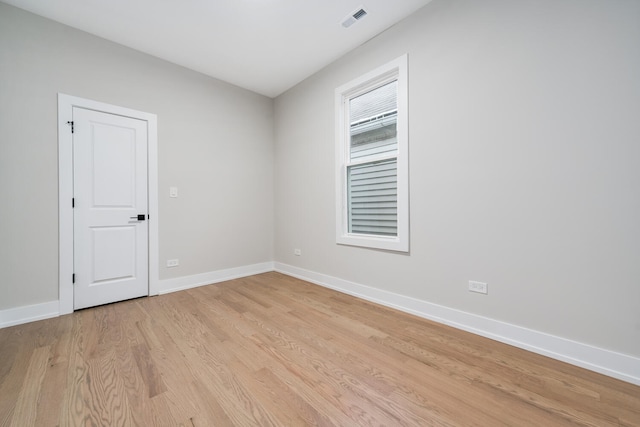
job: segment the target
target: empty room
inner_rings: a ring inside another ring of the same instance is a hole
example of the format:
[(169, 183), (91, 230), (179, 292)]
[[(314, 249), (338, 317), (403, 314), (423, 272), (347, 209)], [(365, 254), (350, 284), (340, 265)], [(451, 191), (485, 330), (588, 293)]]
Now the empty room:
[(640, 426), (640, 1), (634, 0), (47, 0), (0, 0), (0, 426), (364, 426)]

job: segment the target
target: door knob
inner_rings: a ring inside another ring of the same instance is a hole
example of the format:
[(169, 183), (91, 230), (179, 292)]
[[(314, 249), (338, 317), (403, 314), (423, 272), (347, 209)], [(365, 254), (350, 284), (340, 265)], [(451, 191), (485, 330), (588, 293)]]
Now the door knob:
[(146, 219), (146, 215), (144, 214), (138, 214), (137, 216), (133, 216), (129, 218), (132, 219), (140, 221), (144, 221)]

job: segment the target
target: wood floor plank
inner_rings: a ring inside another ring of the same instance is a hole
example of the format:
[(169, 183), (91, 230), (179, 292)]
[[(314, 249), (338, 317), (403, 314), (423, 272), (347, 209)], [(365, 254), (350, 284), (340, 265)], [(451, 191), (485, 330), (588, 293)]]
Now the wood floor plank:
[(211, 426), (213, 425), (222, 427), (235, 425), (229, 417), (220, 403), (218, 398), (212, 396), (209, 390), (200, 379), (197, 379), (192, 382), (192, 387), (195, 393), (201, 396), (209, 396), (203, 400), (202, 410), (191, 420), (194, 426)]
[[(422, 369), (412, 369), (409, 373), (404, 365), (407, 359), (403, 357), (403, 353), (396, 350), (390, 352), (382, 350), (387, 347), (378, 343), (379, 336), (366, 338), (352, 335), (346, 330), (342, 331), (333, 327), (331, 340), (322, 343), (322, 347), (332, 354), (337, 356), (342, 366), (348, 366), (351, 372), (358, 375), (359, 379), (380, 392), (383, 396), (396, 404), (408, 405), (415, 408), (418, 413), (425, 413), (430, 418), (446, 409), (447, 405), (441, 404), (436, 406), (424, 398), (430, 396), (429, 385), (421, 380), (417, 380)], [(453, 396), (449, 396), (449, 410), (455, 412), (460, 402)], [(480, 396), (473, 399), (475, 403), (482, 405), (485, 399)], [(300, 317), (297, 322), (304, 324), (306, 318)], [(492, 420), (492, 425), (499, 425), (498, 420)], [(441, 395), (442, 391), (437, 392)], [(312, 334), (309, 338), (313, 338)]]
[(91, 359), (88, 363), (87, 384), (88, 392), (84, 400), (87, 407), (87, 415), (92, 425), (132, 425), (134, 418), (132, 414), (124, 384), (124, 379), (118, 375), (117, 360), (117, 355), (114, 349)]
[(149, 351), (145, 344), (137, 344), (131, 348), (137, 366), (141, 374), (148, 391), (147, 396), (151, 398), (160, 394), (166, 391), (166, 387)]
[(3, 396), (0, 400), (0, 426), (9, 426), (13, 418), (16, 404), (24, 382), (24, 379), (28, 372), (30, 356), (33, 349), (26, 349), (18, 352), (11, 360), (11, 368), (0, 384), (0, 396)]
[[(358, 425), (376, 423), (383, 425), (396, 425), (401, 424), (405, 421), (403, 416), (374, 388), (368, 387), (356, 376), (349, 371), (342, 368), (333, 355), (326, 353), (322, 359), (312, 357), (315, 353), (313, 349), (300, 340), (293, 338), (289, 335), (271, 328), (267, 328), (262, 336), (265, 349), (288, 365), (299, 363), (304, 372), (311, 375), (316, 382), (326, 386), (332, 393), (326, 393), (325, 398), (332, 400), (336, 406), (343, 408), (348, 416), (352, 417), (352, 421)], [(316, 386), (318, 391), (324, 388)], [(415, 414), (408, 413), (411, 417)]]
[(155, 297), (143, 298), (79, 311), (70, 315), (0, 330), (0, 426), (142, 425), (147, 426), (359, 426), (370, 425), (403, 426), (640, 426), (640, 387), (430, 321), (272, 272)]
[(86, 408), (83, 396), (88, 394), (88, 388), (86, 388), (86, 382), (88, 367), (83, 357), (84, 349), (84, 319), (88, 319), (88, 311), (68, 315), (72, 318), (73, 322), (69, 347), (69, 359), (65, 387), (60, 390), (63, 396), (60, 411), (60, 420), (59, 424), (62, 426), (75, 426), (82, 425)]
[[(211, 398), (209, 394), (200, 394), (191, 385), (201, 377), (198, 366), (190, 361), (183, 350), (187, 344), (182, 338), (180, 330), (176, 331), (170, 310), (165, 309), (165, 302), (171, 298), (158, 297), (159, 304), (148, 305), (149, 320), (137, 324), (149, 347), (151, 354), (157, 363), (159, 372), (166, 387), (166, 392), (151, 398), (155, 405), (169, 412), (163, 417), (172, 419), (176, 425), (185, 420), (192, 420), (198, 413), (198, 408), (201, 402)], [(162, 425), (172, 425), (167, 422)]]
[(69, 365), (69, 354), (71, 338), (71, 328), (73, 324), (72, 316), (67, 316), (58, 322), (58, 331), (56, 337), (57, 339), (51, 347), (47, 370), (40, 396), (37, 411), (36, 425), (56, 426), (58, 422), (64, 394), (60, 391), (66, 388), (67, 380), (67, 373)]
[(29, 364), (23, 383), (22, 387), (16, 402), (11, 426), (21, 427), (34, 426), (36, 421), (38, 401), (40, 392), (47, 368), (49, 358), (50, 346), (35, 349), (30, 357)]

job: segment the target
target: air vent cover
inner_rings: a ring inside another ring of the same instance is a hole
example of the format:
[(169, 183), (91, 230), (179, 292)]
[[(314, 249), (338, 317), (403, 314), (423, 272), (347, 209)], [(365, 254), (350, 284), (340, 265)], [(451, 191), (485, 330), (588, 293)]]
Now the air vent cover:
[(360, 7), (355, 11), (348, 15), (342, 22), (342, 26), (346, 28), (350, 27), (350, 26), (367, 15), (367, 12), (363, 9), (365, 8)]
[(352, 15), (356, 20), (358, 20), (365, 16), (368, 13), (363, 9), (359, 9), (357, 12)]

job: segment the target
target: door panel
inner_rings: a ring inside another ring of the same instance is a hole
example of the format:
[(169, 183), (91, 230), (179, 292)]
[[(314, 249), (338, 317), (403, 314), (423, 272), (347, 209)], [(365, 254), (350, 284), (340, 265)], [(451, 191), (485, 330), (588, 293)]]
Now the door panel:
[(74, 163), (74, 269), (75, 273), (74, 308), (78, 309), (148, 295), (148, 230), (146, 221), (138, 221), (137, 215), (147, 213), (147, 130), (145, 121), (74, 107), (73, 114), (75, 131), (73, 135)]
[(92, 247), (90, 251), (92, 255), (93, 275), (90, 281), (91, 286), (99, 285), (103, 282), (113, 280), (135, 278), (136, 268), (135, 262), (136, 236), (137, 225), (124, 227), (92, 227)]
[(136, 134), (135, 129), (110, 126), (104, 123), (91, 123), (93, 133), (92, 137), (93, 151), (91, 158), (93, 169), (93, 176), (94, 182), (92, 190), (94, 208), (99, 207), (122, 207), (131, 208), (135, 207), (136, 177)]

